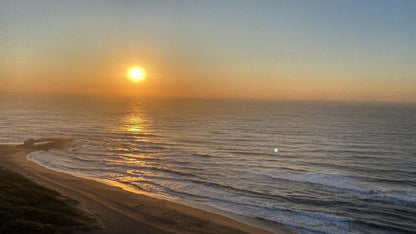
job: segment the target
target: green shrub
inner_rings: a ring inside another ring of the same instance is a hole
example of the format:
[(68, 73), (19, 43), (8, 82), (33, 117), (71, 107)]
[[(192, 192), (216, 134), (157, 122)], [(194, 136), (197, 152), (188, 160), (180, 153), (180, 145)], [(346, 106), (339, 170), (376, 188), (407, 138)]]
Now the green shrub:
[(68, 199), (63, 199), (57, 192), (38, 185), (21, 175), (0, 167), (0, 234), (5, 233), (70, 233), (76, 230), (90, 230), (95, 227), (95, 221), (92, 217), (69, 205)]

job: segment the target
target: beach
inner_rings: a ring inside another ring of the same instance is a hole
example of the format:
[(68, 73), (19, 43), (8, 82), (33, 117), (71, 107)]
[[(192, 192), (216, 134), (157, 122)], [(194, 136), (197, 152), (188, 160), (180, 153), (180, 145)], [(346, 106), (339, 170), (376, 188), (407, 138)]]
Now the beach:
[(341, 0), (335, 1), (152, 1), (64, 1), (2, 0), (0, 4), (0, 163), (0, 233), (54, 234), (86, 231), (98, 233), (280, 233), (293, 232), (303, 234), (326, 233), (346, 234), (355, 233), (416, 233), (416, 69), (416, 0), (380, 1)]
[(35, 144), (48, 144), (47, 137), (74, 139), (71, 143), (63, 148), (55, 145), (46, 150), (28, 149), (26, 157), (22, 155), (18, 169), (24, 165), (30, 165), (29, 176), (33, 177), (32, 168), (42, 169), (47, 168), (54, 172), (46, 178), (65, 177), (56, 175), (70, 175), (105, 184), (111, 188), (118, 187), (128, 191), (171, 201), (218, 214), (246, 224), (275, 232), (282, 226), (287, 227), (296, 232), (358, 233), (365, 229), (371, 232), (381, 232), (387, 229), (397, 232), (412, 232), (415, 228), (415, 215), (414, 154), (415, 150), (414, 133), (415, 106), (380, 104), (330, 103), (223, 101), (188, 99), (181, 100), (161, 99), (107, 99), (97, 98), (84, 100), (76, 97), (52, 99), (41, 97), (37, 99), (0, 99), (0, 144), (20, 144), (30, 138), (44, 140)]
[(133, 193), (114, 186), (110, 186), (96, 181), (77, 177), (45, 168), (27, 159), (27, 154), (33, 151), (46, 150), (63, 147), (72, 141), (68, 140), (54, 139), (50, 140), (42, 140), (41, 144), (35, 144), (31, 146), (20, 145), (16, 147), (12, 146), (1, 146), (0, 162), (5, 168), (21, 174), (40, 185), (56, 191), (62, 195), (78, 201), (77, 207), (95, 217), (100, 228), (93, 233), (272, 233), (268, 230), (278, 233), (291, 233), (288, 229), (276, 225), (272, 227), (262, 226), (262, 222), (253, 219), (251, 224), (257, 222), (257, 227), (243, 223), (222, 215), (166, 200), (154, 198), (141, 194)]

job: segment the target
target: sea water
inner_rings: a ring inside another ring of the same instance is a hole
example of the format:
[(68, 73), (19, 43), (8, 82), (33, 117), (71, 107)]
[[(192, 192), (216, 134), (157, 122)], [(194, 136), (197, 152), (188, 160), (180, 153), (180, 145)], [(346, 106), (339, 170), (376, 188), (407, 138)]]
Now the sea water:
[(66, 149), (30, 153), (29, 159), (53, 169), (81, 176), (116, 182), (137, 190), (171, 199), (181, 199), (284, 225), (300, 233), (371, 233), (416, 232), (416, 104), (351, 103), (339, 102), (282, 102), (192, 99), (106, 98), (67, 97), (9, 98), (1, 97), (0, 102), (0, 143), (22, 141), (30, 138), (53, 137), (74, 138), (74, 144)]

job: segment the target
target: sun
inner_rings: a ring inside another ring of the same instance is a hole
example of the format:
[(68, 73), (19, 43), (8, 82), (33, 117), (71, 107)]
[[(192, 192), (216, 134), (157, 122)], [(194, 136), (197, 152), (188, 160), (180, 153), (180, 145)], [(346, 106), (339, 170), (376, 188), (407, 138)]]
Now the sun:
[(137, 66), (133, 66), (128, 70), (127, 75), (131, 81), (136, 82), (142, 81), (145, 78), (146, 74), (145, 70), (142, 68)]

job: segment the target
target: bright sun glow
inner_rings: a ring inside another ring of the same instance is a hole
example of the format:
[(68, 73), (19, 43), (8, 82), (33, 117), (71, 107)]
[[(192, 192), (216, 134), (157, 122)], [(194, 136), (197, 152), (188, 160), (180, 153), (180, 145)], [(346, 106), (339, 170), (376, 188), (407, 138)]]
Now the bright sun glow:
[(128, 76), (131, 81), (137, 82), (142, 81), (145, 77), (146, 74), (143, 68), (135, 66), (133, 67), (131, 67), (128, 72)]

